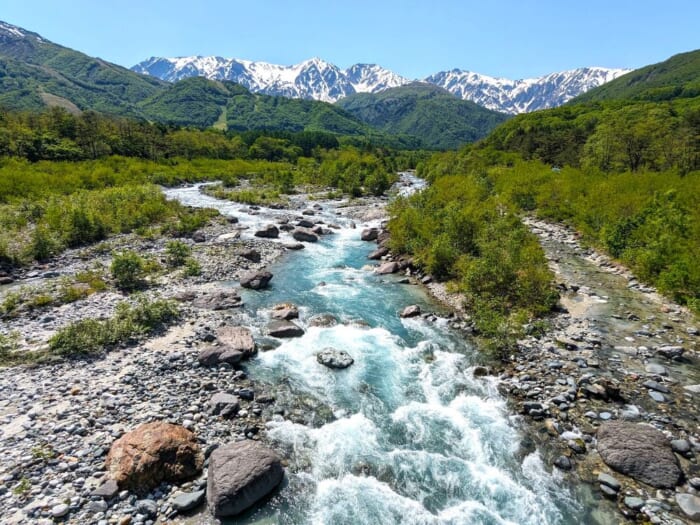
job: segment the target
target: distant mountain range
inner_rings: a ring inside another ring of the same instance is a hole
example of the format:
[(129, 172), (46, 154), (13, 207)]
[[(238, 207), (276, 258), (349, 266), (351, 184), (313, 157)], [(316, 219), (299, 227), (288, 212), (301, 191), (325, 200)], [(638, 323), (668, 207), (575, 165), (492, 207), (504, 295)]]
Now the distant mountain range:
[[(176, 58), (152, 57), (132, 67), (133, 71), (171, 82), (194, 76), (200, 76), (213, 80), (227, 80), (238, 83), (255, 92), (278, 96), (334, 102), (357, 93), (375, 93), (414, 82), (376, 64), (356, 64), (344, 70), (318, 57), (290, 66), (230, 58), (193, 56)], [(559, 106), (577, 96), (631, 71), (624, 69), (613, 69), (598, 67), (585, 67), (530, 79), (516, 80), (497, 78), (457, 69), (437, 73), (421, 80), (438, 86), (463, 99), (468, 100), (492, 110), (510, 114), (515, 114)]]
[(366, 67), (351, 68), (343, 74), (353, 82), (349, 91), (383, 87), (376, 100), (364, 99), (353, 102), (347, 110), (339, 105), (309, 99), (308, 93), (297, 98), (291, 88), (284, 91), (291, 75), (324, 84), (328, 98), (336, 93), (332, 74), (320, 75), (330, 71), (322, 61), (312, 60), (297, 71), (267, 68), (267, 77), (276, 77), (277, 89), (285, 92), (288, 96), (275, 96), (252, 92), (241, 84), (196, 76), (172, 82), (141, 74), (51, 42), (35, 33), (0, 21), (0, 107), (15, 110), (39, 111), (57, 105), (75, 114), (88, 110), (182, 126), (210, 127), (237, 132), (260, 130), (292, 132), (317, 131), (355, 137), (375, 143), (397, 147), (442, 149), (456, 147), (483, 137), (508, 117), (455, 97), (441, 88), (430, 85), (429, 89), (408, 86), (390, 87), (405, 82), (378, 68)]

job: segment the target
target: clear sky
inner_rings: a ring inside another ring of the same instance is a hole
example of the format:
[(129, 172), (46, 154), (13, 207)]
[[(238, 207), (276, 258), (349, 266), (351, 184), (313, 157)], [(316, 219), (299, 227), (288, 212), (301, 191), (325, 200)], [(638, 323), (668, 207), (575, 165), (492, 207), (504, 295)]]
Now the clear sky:
[(676, 53), (700, 48), (700, 0), (419, 0), (356, 0), (337, 2), (330, 0), (189, 0), (0, 0), (0, 19), (32, 30), (55, 42), (128, 67), (150, 56), (216, 55), (292, 65), (315, 55), (343, 67), (358, 63), (377, 63), (409, 78), (421, 78), (438, 71), (455, 68), (511, 78), (525, 78), (582, 66), (637, 67), (662, 60)]

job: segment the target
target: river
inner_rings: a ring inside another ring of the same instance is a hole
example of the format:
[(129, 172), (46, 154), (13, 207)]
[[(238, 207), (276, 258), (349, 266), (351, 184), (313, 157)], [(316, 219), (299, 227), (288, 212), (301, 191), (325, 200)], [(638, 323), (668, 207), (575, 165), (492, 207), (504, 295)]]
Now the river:
[[(307, 426), (276, 416), (268, 424), (267, 438), (288, 460), (287, 478), (281, 490), (268, 503), (229, 523), (286, 524), (564, 524), (595, 523), (596, 506), (568, 488), (556, 471), (550, 472), (537, 452), (523, 453), (517, 418), (508, 412), (505, 399), (496, 391), (496, 378), (475, 378), (472, 373), (478, 350), (468, 341), (449, 330), (446, 319), (400, 319), (397, 313), (410, 304), (420, 304), (425, 312), (440, 310), (419, 286), (401, 284), (396, 276), (378, 276), (367, 269), (367, 254), (377, 245), (359, 240), (361, 224), (353, 230), (350, 219), (337, 214), (342, 203), (325, 203), (314, 219), (338, 224), (342, 228), (297, 252), (289, 253), (270, 268), (274, 276), (268, 291), (244, 291), (245, 315), (256, 336), (262, 338), (270, 307), (285, 301), (300, 306), (300, 324), (306, 331), (302, 337), (283, 341), (276, 349), (260, 352), (246, 367), (254, 380), (272, 385), (285, 384), (298, 398), (310, 398), (329, 408), (333, 415)], [(254, 226), (293, 214), (286, 210), (261, 210), (259, 215), (248, 215), (246, 206), (210, 198), (192, 187), (166, 190), (167, 195), (188, 205), (213, 207), (252, 228), (243, 233), (251, 236)], [(317, 363), (315, 355), (327, 346), (347, 351), (355, 363), (345, 370), (331, 370)], [(332, 314), (341, 322), (331, 327), (309, 327), (307, 321), (316, 314)], [(279, 242), (291, 239), (284, 233)]]

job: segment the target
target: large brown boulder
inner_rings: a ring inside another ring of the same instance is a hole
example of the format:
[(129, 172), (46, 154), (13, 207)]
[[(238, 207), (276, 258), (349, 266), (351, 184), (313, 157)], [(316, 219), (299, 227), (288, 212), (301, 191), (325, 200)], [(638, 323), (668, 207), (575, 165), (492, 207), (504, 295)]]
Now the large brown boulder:
[(617, 421), (602, 423), (597, 432), (597, 449), (604, 462), (613, 469), (636, 480), (658, 488), (673, 488), (681, 481), (682, 473), (676, 457), (673, 452), (669, 441), (662, 432), (648, 425)]
[(216, 331), (218, 340), (230, 350), (241, 352), (243, 355), (247, 357), (254, 354), (256, 350), (256, 347), (254, 339), (249, 329), (245, 327), (223, 327)]
[(106, 460), (106, 468), (109, 477), (117, 482), (119, 487), (139, 492), (145, 492), (157, 486), (163, 481), (175, 481), (193, 478), (201, 472), (204, 459), (201, 449), (193, 433), (181, 426), (162, 422), (154, 422), (144, 424), (125, 434), (113, 443)]
[(292, 232), (292, 236), (295, 240), (303, 242), (317, 242), (319, 238), (317, 234), (310, 230), (309, 228), (298, 227)]
[(207, 487), (207, 499), (210, 511), (218, 518), (239, 514), (270, 493), (283, 480), (284, 472), (280, 459), (273, 451), (256, 441), (248, 440), (228, 444), (218, 448), (211, 455), (209, 461)]

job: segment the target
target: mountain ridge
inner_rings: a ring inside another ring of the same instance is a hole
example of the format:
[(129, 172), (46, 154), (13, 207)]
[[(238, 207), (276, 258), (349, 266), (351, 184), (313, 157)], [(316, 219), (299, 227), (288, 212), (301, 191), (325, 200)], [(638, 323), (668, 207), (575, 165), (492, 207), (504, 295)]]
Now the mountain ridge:
[(514, 80), (491, 76), (460, 69), (439, 72), (422, 79), (411, 80), (379, 65), (358, 63), (344, 69), (317, 57), (288, 66), (259, 61), (198, 55), (172, 58), (151, 57), (130, 68), (136, 72), (157, 77), (162, 80), (173, 81), (192, 76), (203, 76), (212, 80), (227, 80), (242, 84), (253, 92), (297, 98), (311, 99), (333, 102), (357, 93), (375, 93), (417, 81), (427, 82), (446, 89), (457, 97), (474, 102), (489, 109), (510, 114), (516, 114), (559, 106), (589, 90), (621, 76), (632, 70), (597, 67), (583, 67), (532, 78)]

